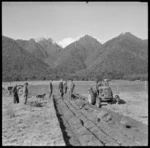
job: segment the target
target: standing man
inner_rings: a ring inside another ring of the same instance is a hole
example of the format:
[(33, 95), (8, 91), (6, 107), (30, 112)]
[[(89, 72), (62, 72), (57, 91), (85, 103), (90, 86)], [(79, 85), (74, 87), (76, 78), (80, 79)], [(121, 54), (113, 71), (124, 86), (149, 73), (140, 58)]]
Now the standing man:
[(70, 99), (72, 99), (72, 95), (74, 90), (75, 85), (72, 79), (71, 78), (70, 90)]
[(99, 88), (98, 79), (96, 82), (96, 87), (97, 94), (98, 96), (99, 92), (98, 86)]
[(67, 92), (68, 86), (67, 85), (67, 81), (65, 81), (64, 84), (64, 94), (68, 93)]
[(104, 79), (104, 82), (105, 86), (109, 86), (109, 80), (108, 79)]
[(27, 81), (24, 85), (24, 87), (23, 92), (25, 101), (24, 104), (28, 103), (27, 102), (28, 96), (28, 85)]
[(49, 98), (51, 98), (53, 91), (52, 79), (51, 81), (50, 79), (50, 91)]
[(63, 100), (63, 94), (64, 96), (63, 89), (63, 80), (61, 78), (59, 85), (59, 87), (58, 87), (60, 95), (62, 98)]
[(13, 99), (14, 104), (17, 103), (19, 103), (19, 99), (17, 87), (17, 83), (13, 88), (12, 93), (13, 91), (14, 101)]
[(102, 82), (97, 80), (96, 83), (96, 89), (98, 95), (99, 93), (99, 87), (102, 86)]

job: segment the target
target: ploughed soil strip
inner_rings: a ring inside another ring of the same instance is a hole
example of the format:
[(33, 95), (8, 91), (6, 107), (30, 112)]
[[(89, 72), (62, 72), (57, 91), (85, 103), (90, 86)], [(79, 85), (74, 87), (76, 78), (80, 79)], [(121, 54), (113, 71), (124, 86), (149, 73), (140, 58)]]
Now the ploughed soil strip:
[(98, 108), (95, 106), (88, 104), (84, 99), (84, 98), (78, 95), (72, 100), (71, 101), (67, 95), (64, 99), (54, 96), (54, 104), (56, 111), (56, 112), (60, 125), (66, 145), (77, 146), (144, 146), (148, 145), (148, 127), (145, 125), (131, 118), (120, 115), (119, 114), (106, 109), (107, 108)]

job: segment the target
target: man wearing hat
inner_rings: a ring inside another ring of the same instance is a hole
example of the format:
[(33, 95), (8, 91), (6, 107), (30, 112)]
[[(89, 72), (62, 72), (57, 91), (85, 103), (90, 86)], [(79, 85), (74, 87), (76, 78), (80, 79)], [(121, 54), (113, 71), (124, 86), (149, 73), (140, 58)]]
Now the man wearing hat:
[(64, 84), (64, 94), (68, 93), (67, 92), (68, 86), (67, 85), (67, 81), (65, 81)]
[(75, 86), (74, 81), (73, 83), (73, 79), (71, 79), (70, 87), (69, 91), (70, 97), (71, 100), (72, 98)]
[(17, 83), (13, 88), (12, 92), (13, 92), (14, 99), (13, 102), (15, 103), (19, 103), (19, 98), (18, 94)]
[(28, 85), (27, 81), (24, 85), (24, 87), (23, 92), (25, 101), (24, 104), (28, 103), (27, 102), (28, 96)]
[(50, 92), (49, 97), (50, 99), (53, 92), (53, 89), (52, 80), (50, 80)]
[(59, 87), (58, 87), (60, 95), (62, 98), (63, 99), (64, 92), (63, 91), (63, 80), (61, 78), (59, 85)]

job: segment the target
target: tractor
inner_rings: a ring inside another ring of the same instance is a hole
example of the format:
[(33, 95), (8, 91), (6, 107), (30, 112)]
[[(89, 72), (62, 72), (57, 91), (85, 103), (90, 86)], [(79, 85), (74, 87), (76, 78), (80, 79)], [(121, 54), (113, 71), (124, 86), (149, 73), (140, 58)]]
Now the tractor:
[(104, 82), (100, 84), (102, 85), (98, 87), (96, 101), (96, 105), (97, 107), (101, 107), (101, 103), (103, 102), (114, 103), (119, 103), (120, 99), (121, 98), (117, 95), (116, 94), (114, 98), (113, 95), (113, 93), (111, 87), (110, 87), (108, 82)]

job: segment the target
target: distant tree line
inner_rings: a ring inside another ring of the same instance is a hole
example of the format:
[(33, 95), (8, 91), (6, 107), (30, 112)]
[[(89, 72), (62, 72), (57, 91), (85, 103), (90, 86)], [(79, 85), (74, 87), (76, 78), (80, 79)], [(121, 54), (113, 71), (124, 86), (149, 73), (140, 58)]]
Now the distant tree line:
[(132, 75), (127, 75), (123, 76), (123, 79), (126, 80), (134, 81), (135, 80), (139, 80), (144, 81), (148, 80), (148, 74), (130, 74)]
[(128, 74), (126, 75), (122, 73), (116, 72), (107, 72), (107, 71), (99, 73), (85, 73), (87, 72), (80, 74), (73, 73), (57, 72), (56, 71), (46, 72), (45, 71), (40, 73), (38, 72), (21, 73), (9, 72), (9, 74), (5, 75), (3, 73), (2, 78), (2, 80), (5, 81), (19, 81), (36, 80), (51, 80), (49, 79), (56, 80), (60, 80), (62, 78), (66, 80), (72, 79), (76, 80), (80, 80), (84, 81), (93, 80), (93, 81), (97, 80), (101, 80), (106, 78), (111, 80), (112, 79), (120, 79), (133, 81), (136, 80), (141, 80), (143, 81), (148, 80), (148, 74)]

